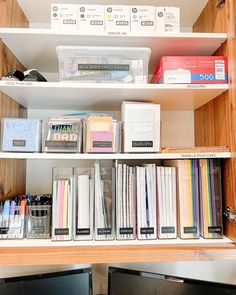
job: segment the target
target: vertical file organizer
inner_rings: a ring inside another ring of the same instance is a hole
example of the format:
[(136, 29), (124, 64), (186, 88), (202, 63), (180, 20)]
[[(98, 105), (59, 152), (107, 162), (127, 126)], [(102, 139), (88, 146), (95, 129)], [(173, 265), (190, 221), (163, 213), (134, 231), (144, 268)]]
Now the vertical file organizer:
[(148, 164), (143, 167), (137, 167), (137, 209), (137, 235), (138, 239), (157, 239), (156, 204), (156, 168), (155, 164)]
[(195, 239), (199, 238), (199, 228), (200, 224), (199, 215), (199, 190), (198, 167), (198, 160), (178, 160), (178, 188), (179, 216), (180, 238), (185, 239)]
[(222, 208), (222, 198), (221, 175), (221, 166), (220, 159), (199, 159), (200, 196), (200, 201), (201, 223), (201, 235), (205, 238), (223, 238)]
[(53, 168), (53, 208), (52, 231), (52, 240), (56, 241), (65, 240), (72, 240), (72, 217), (73, 187), (73, 168)]
[(9, 201), (11, 200), (5, 200), (3, 204), (0, 205), (0, 238), (3, 239), (23, 239), (24, 237), (25, 224), (26, 204), (26, 200), (21, 200), (23, 201), (17, 203), (15, 200)]
[(116, 168), (116, 228), (116, 238), (119, 240), (127, 240), (136, 238), (136, 178), (136, 167), (131, 167), (125, 164), (118, 164)]
[(157, 191), (158, 215), (157, 213), (158, 219), (158, 239), (172, 239), (177, 238), (177, 218), (176, 214), (177, 210), (176, 205), (176, 167), (156, 167), (157, 171)]
[(75, 192), (74, 213), (74, 240), (93, 240), (93, 235), (94, 205), (94, 169), (90, 169), (74, 168), (74, 184), (75, 184), (74, 188)]
[(100, 168), (100, 164), (97, 160), (95, 163), (95, 172), (94, 170), (95, 178), (94, 176), (95, 182), (95, 236), (95, 240), (114, 240), (114, 212), (113, 212), (115, 196), (115, 172), (114, 168)]

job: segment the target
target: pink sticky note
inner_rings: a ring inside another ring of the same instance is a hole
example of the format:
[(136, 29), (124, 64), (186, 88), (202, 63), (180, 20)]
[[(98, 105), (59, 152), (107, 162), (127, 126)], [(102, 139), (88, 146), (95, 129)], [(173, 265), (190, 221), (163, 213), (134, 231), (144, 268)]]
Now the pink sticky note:
[(113, 132), (101, 131), (95, 131), (91, 132), (91, 152), (98, 153), (112, 153), (113, 151)]

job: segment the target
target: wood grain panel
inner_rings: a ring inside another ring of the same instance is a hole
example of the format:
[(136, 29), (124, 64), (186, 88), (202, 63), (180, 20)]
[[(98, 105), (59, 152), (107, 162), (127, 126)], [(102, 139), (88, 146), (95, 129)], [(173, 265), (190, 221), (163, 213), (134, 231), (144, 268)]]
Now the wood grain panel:
[[(6, 198), (11, 197), (17, 194), (21, 194), (25, 193), (26, 171), (26, 164), (25, 160), (0, 159), (0, 187), (3, 187), (4, 194), (0, 197)], [(13, 0), (0, 0), (0, 27), (28, 27), (28, 22), (24, 14), (19, 6), (17, 1)], [(0, 119), (6, 117), (27, 117), (27, 111), (22, 106), (17, 103), (11, 98), (0, 92)], [(25, 69), (17, 59), (5, 45), (0, 41), (0, 79), (5, 75), (15, 68), (23, 71)]]
[(29, 25), (28, 21), (24, 13), (20, 7), (17, 0), (0, 0), (0, 27), (28, 27)]
[[(216, 8), (216, 1), (210, 0), (198, 19), (194, 25), (193, 30), (196, 32), (228, 32), (228, 40), (214, 55), (224, 55), (228, 56), (229, 64), (229, 82), (231, 86), (228, 92), (216, 98), (211, 102), (195, 111), (195, 144), (200, 146), (205, 145), (225, 145), (229, 146), (232, 152), (236, 152), (236, 67), (236, 42), (235, 38), (236, 28), (236, 0), (226, 0), (225, 5), (221, 8)], [(234, 158), (229, 160), (224, 160), (223, 179), (224, 185), (223, 189), (224, 193), (224, 206), (236, 210), (236, 159)], [(226, 235), (236, 241), (236, 226), (231, 222), (227, 222), (225, 229)]]
[(102, 263), (142, 262), (171, 261), (195, 261), (236, 260), (236, 250), (233, 244), (227, 244), (220, 246), (201, 246), (197, 245), (181, 246), (152, 246), (148, 245), (138, 246), (75, 246), (66, 247), (64, 246), (46, 247), (26, 247), (16, 248), (18, 247), (1, 248), (0, 255), (0, 265), (40, 265), (73, 264)]

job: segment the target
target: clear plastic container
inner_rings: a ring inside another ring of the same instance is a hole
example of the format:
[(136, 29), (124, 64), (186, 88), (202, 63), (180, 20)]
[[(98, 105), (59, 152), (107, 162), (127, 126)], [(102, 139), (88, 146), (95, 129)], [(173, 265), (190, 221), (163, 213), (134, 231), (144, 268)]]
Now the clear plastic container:
[(80, 153), (82, 144), (82, 123), (80, 119), (79, 120), (73, 119), (75, 120), (69, 119), (60, 119), (56, 120), (52, 120), (44, 123), (44, 129), (42, 147), (43, 152), (71, 153), (75, 152)]
[(108, 168), (100, 167), (99, 161), (96, 161), (95, 164), (94, 178), (95, 182), (95, 191), (94, 214), (95, 236), (95, 240), (114, 240), (114, 223), (115, 211), (114, 213), (115, 205), (115, 168)]
[(73, 168), (53, 168), (53, 201), (52, 224), (52, 241), (63, 241), (72, 239), (72, 230), (73, 198), (73, 194), (74, 190), (73, 183)]
[(50, 205), (29, 205), (31, 206), (27, 206), (27, 212), (26, 233), (26, 238), (31, 239), (48, 239), (50, 238), (51, 228), (51, 216), (52, 206)]
[(22, 239), (24, 238), (25, 224), (25, 206), (15, 206), (14, 211), (12, 214), (4, 215), (4, 209), (2, 205), (0, 207), (0, 239)]
[(104, 120), (98, 121), (88, 120), (84, 122), (84, 153), (121, 153), (121, 127), (122, 123), (118, 121), (102, 121)]
[(94, 209), (94, 169), (78, 168), (74, 168), (74, 176), (75, 192), (74, 215), (74, 240), (93, 240), (93, 231)]
[(150, 48), (108, 47), (104, 47), (62, 46), (58, 46), (56, 49), (59, 61), (59, 77), (60, 81), (80, 82), (103, 83), (148, 83), (148, 65), (151, 52)]

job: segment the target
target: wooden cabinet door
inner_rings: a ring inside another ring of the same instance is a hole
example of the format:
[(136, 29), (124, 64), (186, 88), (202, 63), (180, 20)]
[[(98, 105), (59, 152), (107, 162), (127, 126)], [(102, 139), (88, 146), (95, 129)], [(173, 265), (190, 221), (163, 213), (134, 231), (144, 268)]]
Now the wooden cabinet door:
[[(223, 168), (224, 209), (228, 207), (234, 212), (236, 209), (236, 131), (236, 41), (235, 37), (236, 31), (236, 0), (225, 0), (221, 6), (217, 6), (218, 1), (214, 0), (210, 0), (194, 25), (193, 30), (196, 32), (228, 33), (228, 41), (214, 54), (228, 56), (229, 66), (229, 78), (230, 88), (228, 92), (214, 99), (214, 100), (195, 111), (195, 143), (197, 146), (208, 145), (228, 145), (234, 155), (234, 158), (224, 161)], [(236, 223), (225, 220), (225, 235), (236, 241)]]
[[(0, 199), (5, 198), (11, 197), (17, 194), (21, 194), (25, 193), (26, 169), (25, 160), (4, 159), (0, 159)], [(0, 27), (28, 27), (28, 22), (17, 1), (15, 0), (0, 0)], [(12, 99), (1, 92), (0, 93), (0, 120), (5, 117), (26, 117), (27, 115), (26, 110)], [(20, 70), (24, 70), (24, 68), (21, 64), (6, 46), (0, 40), (0, 79), (9, 72), (15, 68)]]

